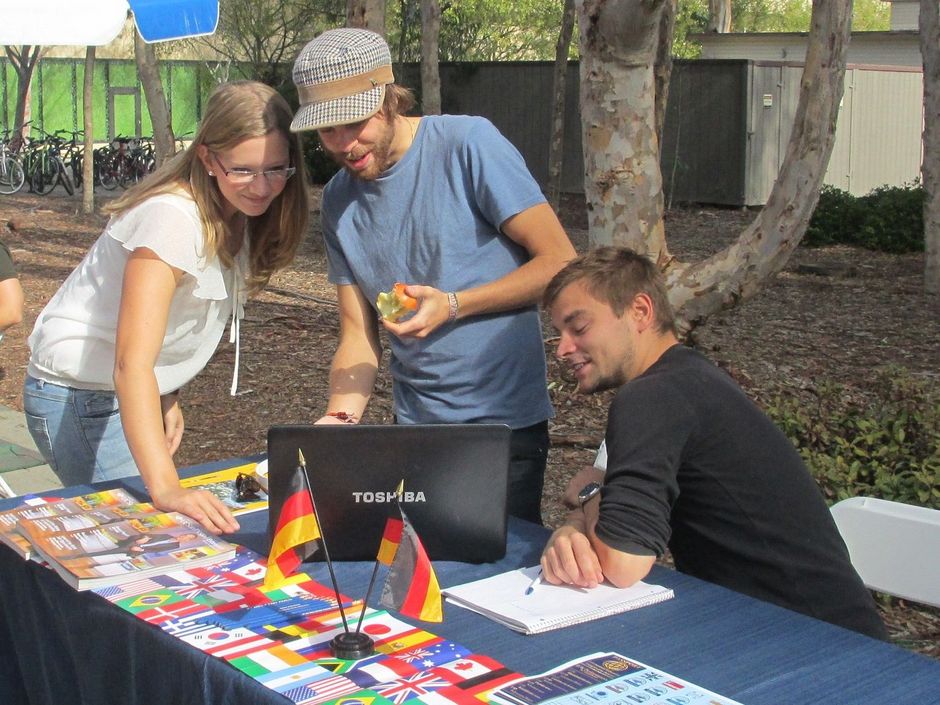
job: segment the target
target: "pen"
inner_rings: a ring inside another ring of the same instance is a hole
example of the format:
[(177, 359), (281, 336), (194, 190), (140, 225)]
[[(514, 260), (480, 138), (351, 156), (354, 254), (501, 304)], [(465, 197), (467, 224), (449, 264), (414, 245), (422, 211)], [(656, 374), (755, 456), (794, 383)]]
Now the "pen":
[(540, 584), (542, 576), (542, 570), (540, 569), (530, 584), (525, 591), (525, 595), (529, 595), (533, 593), (536, 587)]

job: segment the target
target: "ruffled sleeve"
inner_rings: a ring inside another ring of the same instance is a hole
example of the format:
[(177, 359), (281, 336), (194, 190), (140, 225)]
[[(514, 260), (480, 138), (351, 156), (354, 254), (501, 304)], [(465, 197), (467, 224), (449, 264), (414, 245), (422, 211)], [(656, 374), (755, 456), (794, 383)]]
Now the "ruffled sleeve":
[(108, 235), (122, 244), (124, 248), (130, 251), (143, 247), (150, 249), (164, 262), (192, 276), (197, 282), (192, 294), (200, 298), (211, 300), (222, 300), (228, 297), (221, 264), (216, 256), (210, 260), (205, 257), (204, 236), (196, 205), (190, 197), (174, 194), (163, 194), (150, 198), (126, 212), (112, 219), (107, 228)]

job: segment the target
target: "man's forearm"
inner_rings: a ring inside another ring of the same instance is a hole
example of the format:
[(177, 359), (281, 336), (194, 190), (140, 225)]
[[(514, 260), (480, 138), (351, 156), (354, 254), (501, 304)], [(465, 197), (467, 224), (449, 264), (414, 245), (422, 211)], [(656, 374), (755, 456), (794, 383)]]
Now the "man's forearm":
[(341, 345), (334, 357), (331, 368), (327, 412), (341, 412), (354, 415), (357, 419), (362, 417), (373, 390), (378, 370), (377, 361), (371, 356), (351, 353), (343, 350)]
[(575, 528), (586, 535), (600, 563), (601, 569), (606, 579), (617, 587), (627, 587), (646, 577), (655, 560), (654, 556), (636, 555), (612, 548), (596, 535), (596, 531), (600, 510), (600, 499), (599, 495), (580, 507), (571, 511), (566, 520), (566, 524)]

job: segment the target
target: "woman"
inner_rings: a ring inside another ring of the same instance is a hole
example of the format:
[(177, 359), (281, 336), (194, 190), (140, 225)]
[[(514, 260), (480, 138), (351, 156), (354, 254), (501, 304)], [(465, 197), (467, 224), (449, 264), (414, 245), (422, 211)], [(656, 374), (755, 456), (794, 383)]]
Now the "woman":
[(229, 320), (236, 349), (233, 394), (237, 384), (239, 323), (246, 294), (262, 289), (274, 272), (290, 263), (307, 227), (308, 205), (299, 139), (288, 131), (292, 117), (288, 103), (271, 88), (256, 82), (235, 82), (220, 86), (209, 99), (198, 133), (190, 147), (110, 206), (111, 218), (102, 235), (39, 316), (29, 340), (31, 355), (24, 387), (24, 405), (30, 432), (46, 459), (66, 486), (141, 474), (155, 507), (185, 513), (216, 534), (238, 530), (231, 512), (210, 491), (182, 489), (172, 457), (180, 442), (184, 427), (178, 391), (208, 363)]

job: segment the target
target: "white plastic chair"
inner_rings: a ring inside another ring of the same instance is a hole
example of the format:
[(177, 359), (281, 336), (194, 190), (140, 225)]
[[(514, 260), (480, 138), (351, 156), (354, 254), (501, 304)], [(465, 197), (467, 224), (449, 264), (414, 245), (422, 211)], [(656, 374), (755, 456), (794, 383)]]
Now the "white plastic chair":
[(831, 513), (848, 548), (853, 565), (868, 588), (932, 606), (940, 606), (940, 511), (932, 509), (869, 497), (853, 497), (839, 502), (831, 507)]

